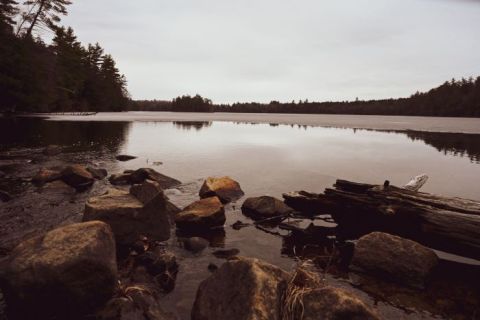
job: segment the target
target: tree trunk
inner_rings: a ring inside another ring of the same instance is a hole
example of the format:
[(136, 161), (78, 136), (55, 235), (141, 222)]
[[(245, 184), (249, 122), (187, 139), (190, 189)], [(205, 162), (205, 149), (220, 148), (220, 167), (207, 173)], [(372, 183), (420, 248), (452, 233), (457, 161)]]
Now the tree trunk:
[(284, 194), (286, 204), (296, 209), (310, 214), (329, 213), (338, 225), (338, 237), (355, 238), (373, 231), (385, 231), (404, 237), (409, 238), (436, 249), (473, 258), (480, 259), (480, 202), (459, 198), (439, 196), (421, 192), (415, 192), (392, 186), (380, 186), (356, 183), (338, 179), (334, 189), (327, 188), (322, 195), (303, 192)]
[(35, 25), (36, 24), (41, 13), (43, 9), (44, 5), (47, 0), (41, 0), (39, 8), (35, 15), (33, 20), (27, 31), (26, 35), (24, 36), (28, 37), (32, 35), (31, 34)]

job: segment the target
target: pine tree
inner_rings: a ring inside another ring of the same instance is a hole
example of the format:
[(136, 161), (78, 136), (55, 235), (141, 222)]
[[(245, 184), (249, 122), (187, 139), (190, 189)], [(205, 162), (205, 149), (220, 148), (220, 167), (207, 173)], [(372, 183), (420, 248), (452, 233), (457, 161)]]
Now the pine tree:
[(13, 0), (0, 0), (0, 28), (3, 33), (3, 30), (8, 29), (11, 31), (12, 27), (15, 23), (14, 18), (13, 20), (14, 15), (18, 12), (17, 6), (17, 2)]
[(50, 29), (54, 29), (57, 23), (61, 20), (60, 16), (67, 15), (66, 5), (67, 6), (71, 4), (71, 0), (27, 0), (23, 4), (30, 7), (28, 13), (24, 14), (23, 17), (24, 21), (29, 22), (30, 24), (25, 34), (26, 37), (30, 37), (32, 33), (35, 28), (39, 28), (45, 27)]

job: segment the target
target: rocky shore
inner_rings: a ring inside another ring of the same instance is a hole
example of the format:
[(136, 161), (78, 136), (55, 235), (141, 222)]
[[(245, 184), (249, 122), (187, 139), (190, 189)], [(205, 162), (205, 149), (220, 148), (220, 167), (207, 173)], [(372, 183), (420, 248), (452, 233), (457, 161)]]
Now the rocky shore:
[[(355, 319), (422, 318), (436, 317), (468, 319), (480, 312), (478, 277), (470, 283), (465, 282), (463, 276), (479, 276), (479, 269), (445, 261), (431, 248), (394, 232), (361, 229), (353, 238), (341, 233), (342, 222), (319, 206), (318, 195), (307, 193), (288, 193), (283, 200), (264, 195), (246, 197), (240, 183), (229, 177), (206, 177), (196, 184), (185, 184), (150, 168), (118, 171), (113, 158), (103, 164), (74, 154), (67, 154), (57, 145), (34, 150), (11, 150), (0, 155), (0, 181), (2, 232), (0, 258), (0, 319), (91, 319), (146, 320), (179, 319), (179, 313), (168, 305), (177, 285), (187, 286), (188, 261), (202, 260), (203, 267), (190, 273), (197, 274), (188, 316), (195, 320), (236, 319)], [(282, 240), (282, 256), (289, 257), (290, 267), (272, 265), (268, 256), (259, 257), (254, 248), (248, 248), (253, 255), (225, 243), (226, 232), (237, 238), (249, 230)], [(189, 190), (188, 201), (178, 201), (181, 187)], [(116, 161), (134, 160), (134, 156), (118, 155)], [(403, 310), (405, 304), (424, 311), (418, 312)], [(447, 274), (455, 268), (464, 275)], [(460, 291), (464, 296), (453, 296)]]

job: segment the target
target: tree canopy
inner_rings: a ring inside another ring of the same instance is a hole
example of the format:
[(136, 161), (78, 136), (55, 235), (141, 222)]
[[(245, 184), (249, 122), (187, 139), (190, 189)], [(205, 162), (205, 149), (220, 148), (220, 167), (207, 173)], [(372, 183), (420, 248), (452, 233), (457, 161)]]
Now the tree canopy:
[[(0, 110), (22, 112), (83, 111), (123, 111), (129, 103), (125, 77), (120, 73), (112, 56), (105, 53), (103, 48), (98, 44), (83, 46), (78, 40), (72, 28), (57, 25), (60, 19), (59, 15), (66, 15), (66, 6), (71, 2), (66, 0), (36, 0), (26, 1), (26, 9), (22, 12), (14, 0), (0, 0)], [(45, 44), (40, 36), (33, 37), (31, 32), (38, 27), (45, 26), (55, 33), (51, 44)], [(14, 30), (15, 20), (19, 23), (16, 33)]]

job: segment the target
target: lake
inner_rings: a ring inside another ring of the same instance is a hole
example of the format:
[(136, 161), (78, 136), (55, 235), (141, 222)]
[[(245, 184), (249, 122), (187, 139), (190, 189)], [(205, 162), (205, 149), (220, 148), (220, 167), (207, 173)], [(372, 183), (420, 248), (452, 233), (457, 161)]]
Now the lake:
[[(235, 114), (211, 114), (128, 112), (115, 114), (106, 113), (93, 116), (56, 115), (47, 120), (36, 117), (30, 118), (0, 119), (0, 151), (33, 149), (52, 144), (66, 146), (62, 162), (92, 162), (107, 168), (110, 173), (142, 167), (151, 167), (164, 174), (182, 181), (180, 188), (165, 191), (173, 202), (182, 207), (197, 199), (199, 187), (207, 176), (230, 176), (239, 182), (246, 196), (272, 195), (280, 198), (283, 192), (302, 190), (320, 193), (340, 178), (360, 182), (381, 184), (386, 180), (401, 187), (417, 174), (427, 174), (430, 178), (421, 191), (480, 200), (480, 119), (363, 116)], [(288, 270), (293, 268), (298, 259), (291, 251), (285, 238), (253, 228), (234, 230), (229, 226), (238, 220), (251, 221), (240, 213), (241, 200), (227, 207), (227, 220), (224, 232), (210, 242), (212, 247), (238, 248), (242, 255), (261, 258)], [(200, 254), (187, 252), (178, 246), (177, 237), (168, 240), (179, 261), (180, 267), (175, 290), (162, 299), (166, 308), (187, 320), (199, 282), (210, 275), (206, 266), (211, 262), (221, 264), (222, 260), (213, 257), (208, 250)], [(378, 308), (385, 317), (430, 319), (435, 316), (435, 304), (429, 291), (415, 301), (391, 293), (392, 299), (386, 293), (382, 298), (359, 290), (359, 294)], [(19, 236), (35, 231), (35, 217), (4, 229), (0, 244), (7, 247), (16, 241)], [(81, 202), (73, 211), (61, 218), (70, 221), (77, 221), (83, 207)], [(342, 286), (352, 287), (349, 281), (339, 276), (330, 275), (331, 280)], [(115, 161), (116, 154), (134, 155), (138, 158), (127, 162)], [(25, 203), (10, 204), (8, 217), (12, 218), (19, 207)], [(24, 197), (33, 191), (26, 187), (18, 190), (18, 197)], [(6, 219), (6, 209), (1, 211), (0, 218)], [(101, 187), (91, 192), (102, 192)]]

